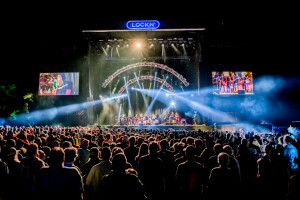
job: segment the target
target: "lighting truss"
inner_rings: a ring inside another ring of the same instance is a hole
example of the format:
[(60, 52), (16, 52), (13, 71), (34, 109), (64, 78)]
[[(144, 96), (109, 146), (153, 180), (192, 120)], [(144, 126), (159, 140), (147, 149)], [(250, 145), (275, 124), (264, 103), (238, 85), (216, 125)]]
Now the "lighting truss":
[(128, 65), (121, 68), (116, 71), (110, 76), (102, 83), (102, 87), (106, 88), (109, 83), (116, 77), (122, 73), (128, 70), (135, 68), (148, 67), (159, 68), (163, 70), (167, 71), (172, 74), (176, 77), (187, 87), (189, 84), (183, 76), (176, 71), (169, 67), (165, 65), (157, 63), (151, 62), (139, 62), (137, 63)]
[(122, 94), (126, 88), (127, 87), (128, 87), (132, 84), (136, 83), (137, 81), (144, 80), (153, 80), (155, 79), (156, 81), (161, 83), (162, 85), (164, 82), (164, 86), (170, 90), (171, 92), (175, 92), (174, 88), (168, 83), (164, 81), (166, 80), (157, 77), (151, 76), (140, 76), (135, 78), (128, 80), (130, 81), (127, 81), (125, 85), (121, 87), (118, 93), (118, 94)]

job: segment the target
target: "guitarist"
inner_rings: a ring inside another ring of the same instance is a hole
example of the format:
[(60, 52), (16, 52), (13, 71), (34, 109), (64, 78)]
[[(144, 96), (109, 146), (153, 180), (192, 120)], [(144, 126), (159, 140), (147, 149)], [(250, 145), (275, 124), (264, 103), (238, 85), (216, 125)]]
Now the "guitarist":
[(223, 93), (226, 93), (227, 89), (227, 77), (223, 74), (222, 73), (221, 80), (221, 91), (223, 91)]
[(52, 93), (54, 95), (59, 94), (63, 94), (62, 90), (61, 89), (66, 86), (68, 85), (65, 85), (63, 79), (62, 81), (62, 76), (60, 75), (58, 75), (56, 80), (53, 82), (53, 86)]

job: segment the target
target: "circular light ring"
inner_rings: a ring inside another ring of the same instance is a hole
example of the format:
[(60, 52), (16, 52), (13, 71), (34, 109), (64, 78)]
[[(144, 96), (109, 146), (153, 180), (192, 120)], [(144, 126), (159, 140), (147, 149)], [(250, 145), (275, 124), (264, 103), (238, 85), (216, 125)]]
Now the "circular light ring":
[(183, 76), (174, 70), (167, 66), (162, 64), (151, 62), (139, 62), (137, 63), (128, 65), (121, 68), (116, 71), (110, 76), (102, 83), (102, 87), (106, 88), (109, 83), (116, 77), (122, 73), (126, 71), (134, 68), (143, 67), (150, 67), (159, 68), (164, 70), (167, 71), (172, 74), (176, 77), (187, 87), (189, 84)]
[(162, 85), (164, 82), (164, 86), (170, 90), (171, 92), (175, 92), (174, 88), (168, 83), (164, 81), (166, 80), (157, 77), (151, 76), (139, 76), (139, 77), (131, 79), (130, 80), (126, 82), (126, 84), (122, 86), (118, 92), (118, 94), (122, 94), (126, 88), (127, 87), (128, 87), (132, 84), (138, 82), (136, 81), (149, 80), (153, 80), (155, 79), (156, 81), (161, 83)]

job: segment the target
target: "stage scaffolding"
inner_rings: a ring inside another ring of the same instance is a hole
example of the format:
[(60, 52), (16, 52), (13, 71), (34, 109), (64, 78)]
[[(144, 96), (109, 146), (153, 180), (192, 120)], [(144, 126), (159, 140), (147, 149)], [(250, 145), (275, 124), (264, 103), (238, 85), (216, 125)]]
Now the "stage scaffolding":
[[(183, 29), (165, 29), (143, 30), (130, 30), (126, 29), (118, 30), (83, 30), (82, 32), (86, 38), (88, 47), (87, 58), (89, 70), (88, 95), (87, 101), (98, 100), (100, 95), (105, 97), (115, 95), (124, 86), (123, 77), (129, 80), (133, 78), (133, 70), (138, 73), (138, 76), (154, 76), (154, 72), (158, 72), (158, 76), (162, 79), (166, 76), (171, 76), (167, 83), (176, 89), (189, 90), (198, 90), (198, 96), (201, 87), (200, 74), (200, 67), (202, 60), (202, 45), (204, 28), (185, 28)], [(88, 108), (88, 120), (89, 124), (114, 124), (114, 116), (104, 120), (100, 113), (103, 109), (103, 105), (97, 108), (93, 107)], [(137, 65), (140, 63), (154, 63), (165, 66), (165, 68), (159, 67), (152, 67), (142, 66), (123, 71), (115, 77), (104, 88), (103, 86), (106, 80), (118, 70), (131, 65)], [(142, 100), (141, 96), (136, 95), (134, 101), (135, 112), (142, 111), (141, 104)], [(128, 101), (126, 97), (122, 102), (124, 107), (122, 112), (124, 112), (128, 115)], [(137, 43), (141, 43), (144, 48), (137, 53), (133, 49)], [(144, 80), (143, 88), (153, 88), (152, 82)], [(175, 72), (177, 72), (190, 83), (187, 87)], [(154, 107), (154, 112), (164, 112), (163, 105)], [(117, 113), (118, 111), (110, 107), (110, 112)]]

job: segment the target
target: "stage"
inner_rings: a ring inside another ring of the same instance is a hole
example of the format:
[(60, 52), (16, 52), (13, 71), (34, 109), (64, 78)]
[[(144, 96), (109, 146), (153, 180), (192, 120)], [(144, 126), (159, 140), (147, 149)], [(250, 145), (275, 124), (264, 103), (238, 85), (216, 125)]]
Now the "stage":
[(208, 131), (212, 131), (213, 129), (214, 128), (205, 124), (199, 125), (194, 125), (188, 124), (184, 125), (180, 124), (169, 125), (165, 124), (161, 124), (157, 125), (107, 125), (103, 127), (112, 128), (130, 129), (134, 128), (135, 129), (149, 129), (170, 130), (168, 129), (177, 130), (195, 130)]

